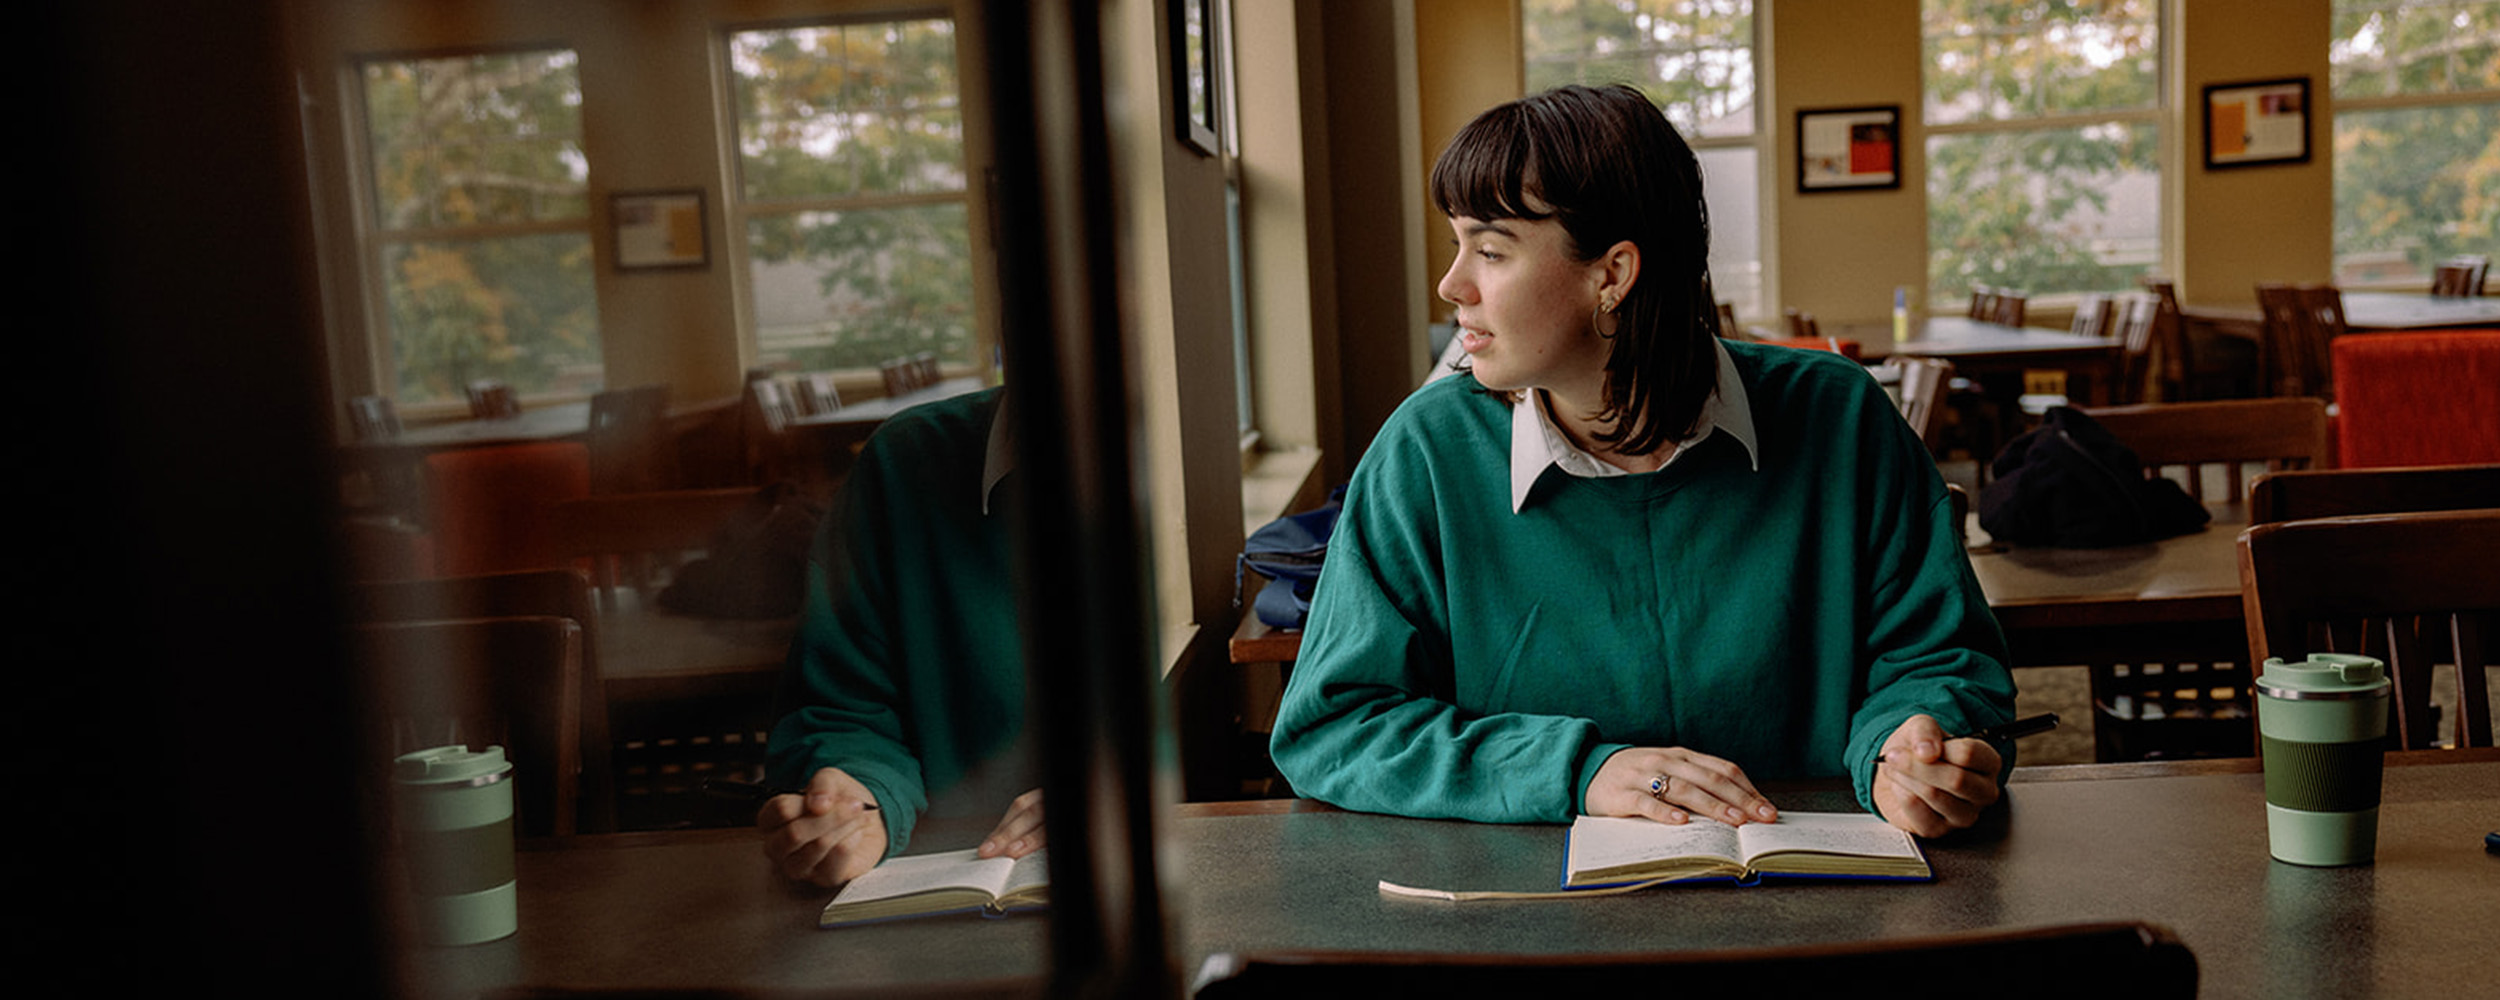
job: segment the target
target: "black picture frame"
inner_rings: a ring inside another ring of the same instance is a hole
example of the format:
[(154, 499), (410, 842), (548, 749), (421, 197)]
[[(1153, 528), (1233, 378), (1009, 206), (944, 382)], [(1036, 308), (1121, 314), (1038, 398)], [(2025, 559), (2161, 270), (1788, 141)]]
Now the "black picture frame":
[(699, 269), (708, 267), (708, 222), (703, 191), (698, 188), (616, 192), (610, 197), (610, 218), (612, 265), (616, 271)]
[(1800, 194), (1858, 191), (1898, 190), (1901, 186), (1901, 105), (1890, 104), (1831, 108), (1801, 109), (1796, 113), (1796, 186)]
[(2201, 112), (2203, 117), (2202, 162), (2206, 170), (2307, 163), (2312, 155), (2311, 89), (2307, 76), (2208, 84), (2202, 88)]
[(1222, 83), (1217, 56), (1218, 21), (1216, 0), (1171, 0), (1169, 8), (1176, 135), (1188, 146), (1203, 156), (1217, 156), (1221, 147), (1218, 118)]

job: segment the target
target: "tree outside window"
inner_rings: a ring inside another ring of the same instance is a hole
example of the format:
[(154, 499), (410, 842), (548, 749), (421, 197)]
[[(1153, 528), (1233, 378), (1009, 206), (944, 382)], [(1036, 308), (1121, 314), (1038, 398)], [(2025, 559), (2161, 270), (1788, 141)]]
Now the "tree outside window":
[(1925, 0), (1922, 6), (1929, 205), (1929, 302), (1944, 304), (1967, 296), (1974, 286), (2015, 288), (2033, 295), (2122, 290), (2160, 263), (2160, 12), (2157, 0)]
[(602, 378), (586, 191), (587, 161), (581, 149), (581, 98), (576, 55), (567, 49), (419, 59), (371, 59), (359, 68), (372, 184), (368, 266), (377, 277), (374, 308), (388, 341), (382, 382), (404, 404), (458, 399), (470, 380), (495, 377), (527, 395), (595, 392)]
[(2334, 103), (2334, 251), (2338, 284), (2425, 285), (2438, 262), (2459, 253), (2491, 254), (2500, 249), (2500, 3), (2487, 0), (2337, 0), (2333, 7), (2330, 70)]
[(964, 144), (953, 23), (937, 18), (739, 31), (727, 41), (739, 176), (736, 216), (743, 225), (750, 313), (759, 359), (811, 369), (873, 368), (882, 360), (928, 352), (959, 366), (980, 363), (973, 297)]
[(1697, 152), (1711, 227), (1710, 271), (1717, 297), (1750, 318), (1765, 315), (1761, 274), (1755, 39), (1752, 0), (1526, 0), (1521, 9), (1526, 88), (1532, 93), (1568, 83), (1632, 85), (1657, 105)]

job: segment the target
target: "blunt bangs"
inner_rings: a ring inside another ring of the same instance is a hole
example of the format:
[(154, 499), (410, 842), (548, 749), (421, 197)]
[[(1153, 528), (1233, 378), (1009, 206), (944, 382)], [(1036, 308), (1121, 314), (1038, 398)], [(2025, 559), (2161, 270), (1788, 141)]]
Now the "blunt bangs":
[(1538, 162), (1525, 109), (1514, 103), (1479, 116), (1455, 135), (1436, 162), (1430, 178), (1432, 196), (1444, 215), (1490, 221), (1502, 219), (1544, 220), (1555, 216), (1550, 208), (1540, 210), (1537, 206), (1548, 204), (1538, 189)]

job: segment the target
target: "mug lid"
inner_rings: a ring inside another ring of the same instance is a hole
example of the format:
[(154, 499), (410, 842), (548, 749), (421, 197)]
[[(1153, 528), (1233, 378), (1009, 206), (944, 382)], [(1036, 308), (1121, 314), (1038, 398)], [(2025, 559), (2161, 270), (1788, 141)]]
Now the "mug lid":
[(400, 783), (485, 785), (500, 781), (509, 776), (513, 769), (500, 745), (491, 745), (482, 750), (472, 751), (462, 745), (448, 745), (420, 750), (399, 756), (394, 761), (394, 776)]
[(2371, 657), (2336, 653), (2312, 653), (2305, 660), (2294, 662), (2272, 657), (2265, 662), (2257, 684), (2260, 693), (2286, 699), (2300, 699), (2365, 697), (2384, 693), (2389, 686), (2383, 662)]

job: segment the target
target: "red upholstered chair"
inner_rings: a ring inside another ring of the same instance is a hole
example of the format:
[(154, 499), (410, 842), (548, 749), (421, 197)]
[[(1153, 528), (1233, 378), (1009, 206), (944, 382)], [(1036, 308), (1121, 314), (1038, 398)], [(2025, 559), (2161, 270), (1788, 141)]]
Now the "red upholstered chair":
[(576, 442), (546, 442), (439, 452), (427, 457), (428, 513), (433, 531), (433, 573), (442, 577), (573, 566), (559, 533), (553, 529), (552, 512), (556, 504), (589, 495), (589, 455), (586, 445)]
[(2379, 333), (2341, 337), (2330, 343), (2334, 384), (2337, 392), (2339, 465), (2346, 468), (2500, 463), (2500, 331), (2453, 330), (2410, 333)]

